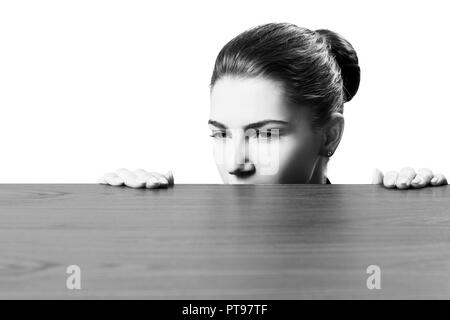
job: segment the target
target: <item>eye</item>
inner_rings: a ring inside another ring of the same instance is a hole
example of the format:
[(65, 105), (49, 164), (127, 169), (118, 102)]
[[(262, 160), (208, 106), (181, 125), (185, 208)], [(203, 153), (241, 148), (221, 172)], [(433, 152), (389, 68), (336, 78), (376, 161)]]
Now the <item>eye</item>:
[(249, 137), (257, 139), (258, 141), (269, 142), (282, 136), (283, 135), (283, 131), (281, 129), (277, 128), (271, 128), (273, 129), (269, 129), (253, 130), (253, 131), (249, 136)]
[(257, 138), (262, 139), (267, 139), (271, 138), (271, 131), (270, 129), (268, 130), (256, 130), (256, 134)]
[(213, 132), (210, 136), (217, 139), (222, 139), (226, 138), (226, 132), (224, 131), (213, 131)]

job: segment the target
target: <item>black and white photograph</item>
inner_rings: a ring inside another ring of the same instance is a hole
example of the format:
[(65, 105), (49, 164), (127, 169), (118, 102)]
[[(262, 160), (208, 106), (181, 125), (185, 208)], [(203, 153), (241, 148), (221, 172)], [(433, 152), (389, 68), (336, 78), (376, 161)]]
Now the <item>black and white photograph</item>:
[(160, 319), (249, 318), (262, 319), (269, 315), (282, 318), (275, 304), (290, 300), (289, 309), (306, 300), (450, 300), (450, 148), (448, 91), (450, 68), (450, 4), (445, 1), (375, 1), (232, 0), (226, 1), (50, 0), (0, 0), (0, 300), (144, 300), (170, 303)]

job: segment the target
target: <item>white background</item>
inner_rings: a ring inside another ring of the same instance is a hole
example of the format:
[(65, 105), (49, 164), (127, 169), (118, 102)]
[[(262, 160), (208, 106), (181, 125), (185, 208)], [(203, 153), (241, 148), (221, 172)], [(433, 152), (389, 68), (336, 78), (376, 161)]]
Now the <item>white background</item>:
[(408, 165), (417, 168), (426, 166), (450, 176), (450, 157), (448, 132), (450, 79), (449, 2), (445, 1), (250, 1), (97, 1), (25, 1), (0, 1), (0, 182), (65, 183), (95, 182), (102, 173), (122, 167), (162, 171), (172, 169), (177, 183), (221, 183), (212, 155), (212, 142), (207, 124), (209, 112), (209, 83), (215, 58), (223, 45), (239, 33), (251, 27), (268, 22), (289, 22), (312, 29), (327, 28), (342, 34), (352, 43), (359, 55), (362, 74), (360, 90), (356, 96), (345, 108), (346, 127), (343, 139), (329, 166), (329, 178), (334, 183), (370, 183), (373, 168), (378, 167), (384, 171)]

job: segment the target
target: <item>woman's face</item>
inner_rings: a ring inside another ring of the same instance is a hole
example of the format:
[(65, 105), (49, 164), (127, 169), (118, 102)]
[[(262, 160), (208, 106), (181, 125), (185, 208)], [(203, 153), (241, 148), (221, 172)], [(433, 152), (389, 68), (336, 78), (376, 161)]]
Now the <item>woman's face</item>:
[(284, 94), (281, 83), (263, 78), (245, 78), (223, 77), (215, 83), (211, 93), (211, 104), (209, 124), (213, 138), (213, 148), (216, 164), (224, 184), (268, 184), (291, 183), (310, 183), (317, 173), (320, 156), (321, 136), (312, 129), (312, 115), (309, 108), (298, 106), (294, 108), (286, 104), (283, 98)]

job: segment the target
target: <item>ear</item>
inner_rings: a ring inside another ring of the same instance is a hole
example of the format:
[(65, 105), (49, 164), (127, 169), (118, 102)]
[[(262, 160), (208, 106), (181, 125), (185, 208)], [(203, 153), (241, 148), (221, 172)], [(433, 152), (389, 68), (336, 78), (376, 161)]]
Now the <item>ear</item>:
[(336, 112), (332, 114), (330, 119), (323, 129), (323, 141), (322, 146), (320, 152), (321, 156), (330, 157), (333, 155), (339, 144), (344, 130), (344, 116), (340, 113)]

